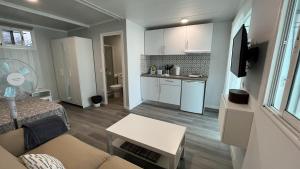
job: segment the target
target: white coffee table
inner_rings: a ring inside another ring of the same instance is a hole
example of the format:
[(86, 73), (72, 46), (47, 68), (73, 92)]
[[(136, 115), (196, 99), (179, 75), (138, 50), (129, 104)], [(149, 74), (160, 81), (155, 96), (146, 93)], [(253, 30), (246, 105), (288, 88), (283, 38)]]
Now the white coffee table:
[[(183, 158), (184, 154), (185, 135), (186, 127), (157, 120), (133, 114), (129, 114), (129, 115), (119, 121), (106, 129), (107, 135), (108, 152), (113, 155), (113, 148), (117, 148), (122, 151), (143, 159), (149, 162), (164, 168), (171, 169), (176, 169), (181, 158)], [(150, 161), (132, 153), (120, 148), (120, 147), (125, 141), (129, 142), (155, 152), (161, 154), (161, 156), (156, 164)]]

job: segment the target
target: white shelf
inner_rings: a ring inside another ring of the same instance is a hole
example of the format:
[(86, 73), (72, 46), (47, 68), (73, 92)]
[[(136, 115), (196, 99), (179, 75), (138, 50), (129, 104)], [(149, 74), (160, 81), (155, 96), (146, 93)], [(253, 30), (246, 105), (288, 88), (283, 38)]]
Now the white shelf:
[[(155, 163), (149, 160), (142, 157), (131, 152), (121, 148), (120, 146), (124, 143), (125, 143), (125, 141), (119, 138), (116, 138), (112, 143), (113, 147), (118, 149), (119, 150), (123, 152), (134, 156), (150, 163), (164, 168), (168, 168), (169, 162), (168, 158), (165, 156), (161, 155), (157, 162)], [(183, 149), (182, 146), (179, 151), (180, 153), (178, 154), (182, 154), (181, 153)], [(176, 159), (177, 164), (179, 163), (180, 157), (177, 158), (179, 159)]]

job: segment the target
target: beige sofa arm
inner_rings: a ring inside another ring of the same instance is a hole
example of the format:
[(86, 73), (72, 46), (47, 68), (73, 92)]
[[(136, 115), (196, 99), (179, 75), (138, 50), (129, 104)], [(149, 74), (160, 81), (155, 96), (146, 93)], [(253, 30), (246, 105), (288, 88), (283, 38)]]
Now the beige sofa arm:
[(4, 148), (9, 152), (12, 154), (17, 157), (24, 154), (25, 153), (24, 140), (24, 130), (21, 128), (19, 129), (5, 133), (5, 134), (0, 135), (0, 145)]

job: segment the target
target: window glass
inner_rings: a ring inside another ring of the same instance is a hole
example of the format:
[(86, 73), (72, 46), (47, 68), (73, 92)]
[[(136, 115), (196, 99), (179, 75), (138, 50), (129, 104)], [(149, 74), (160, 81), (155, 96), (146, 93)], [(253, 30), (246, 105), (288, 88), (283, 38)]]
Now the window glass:
[(33, 43), (32, 40), (31, 32), (27, 31), (23, 31), (23, 33), (24, 45), (28, 47), (31, 47)]
[(23, 45), (23, 43), (22, 36), (20, 31), (13, 31), (14, 43), (16, 45)]
[(11, 36), (11, 31), (2, 31), (2, 42), (3, 44), (12, 45), (13, 43), (12, 34)]
[[(296, 39), (299, 28), (300, 18), (300, 13), (298, 9), (297, 11), (293, 17), (292, 16), (292, 21), (289, 26), (288, 35), (286, 39), (285, 46), (285, 48), (283, 49), (281, 65), (279, 68), (279, 73), (278, 75), (274, 92), (274, 99), (272, 105), (275, 109), (279, 110), (281, 105), (287, 78), (290, 66), (290, 64), (292, 56), (293, 48), (295, 44)], [(299, 7), (299, 2), (298, 0), (297, 7)]]
[(292, 89), (290, 93), (290, 96), (287, 108), (287, 112), (291, 114), (296, 117), (296, 118), (300, 120), (300, 72), (299, 59), (298, 61), (296, 71), (293, 82)]

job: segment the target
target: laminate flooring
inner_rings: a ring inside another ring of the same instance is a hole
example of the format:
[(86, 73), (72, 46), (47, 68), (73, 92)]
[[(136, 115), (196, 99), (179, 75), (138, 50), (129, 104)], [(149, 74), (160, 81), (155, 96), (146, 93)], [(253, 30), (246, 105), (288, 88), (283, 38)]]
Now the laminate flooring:
[[(166, 108), (161, 106), (149, 104), (142, 104), (129, 112), (122, 107), (122, 102), (118, 100), (111, 100), (110, 104), (99, 108), (89, 108), (85, 109), (72, 105), (63, 103), (70, 119), (71, 127), (70, 133), (74, 136), (81, 140), (102, 150), (106, 151), (106, 140), (105, 129), (130, 113), (141, 115), (152, 118), (185, 126), (187, 127), (185, 151), (185, 158), (181, 160), (178, 168), (183, 169), (233, 169), (232, 165), (229, 146), (224, 144), (219, 141), (219, 133), (217, 117), (217, 113), (213, 112), (205, 111), (204, 115), (195, 114), (189, 113), (174, 109)], [(160, 169), (157, 167), (127, 155), (123, 156), (119, 154), (124, 158), (146, 169)]]

